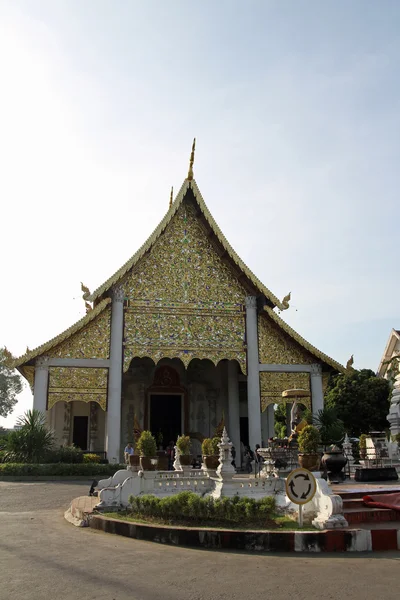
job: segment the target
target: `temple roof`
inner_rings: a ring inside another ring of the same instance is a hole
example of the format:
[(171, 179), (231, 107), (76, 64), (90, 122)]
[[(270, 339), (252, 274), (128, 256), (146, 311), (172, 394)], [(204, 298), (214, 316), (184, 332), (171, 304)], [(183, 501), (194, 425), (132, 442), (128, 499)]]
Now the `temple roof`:
[(161, 235), (176, 213), (183, 201), (188, 191), (191, 189), (195, 200), (202, 214), (209, 225), (212, 231), (227, 254), (236, 266), (256, 289), (267, 298), (271, 307), (277, 306), (281, 311), (286, 308), (278, 298), (266, 287), (262, 283), (252, 272), (240, 258), (231, 246), (223, 234), (212, 216), (203, 199), (195, 180), (190, 180), (186, 179), (164, 218), (146, 241), (132, 257), (112, 276), (102, 285), (91, 294), (85, 294), (84, 298), (89, 301), (95, 301), (108, 291), (111, 287), (119, 282), (127, 272), (131, 270), (139, 261), (152, 247)]
[(16, 359), (13, 363), (13, 367), (16, 368), (43, 354), (69, 338), (79, 331), (85, 326), (95, 319), (111, 302), (111, 298), (105, 298), (92, 310), (88, 312), (85, 316), (63, 332), (50, 340), (34, 349), (27, 352), (22, 356)]

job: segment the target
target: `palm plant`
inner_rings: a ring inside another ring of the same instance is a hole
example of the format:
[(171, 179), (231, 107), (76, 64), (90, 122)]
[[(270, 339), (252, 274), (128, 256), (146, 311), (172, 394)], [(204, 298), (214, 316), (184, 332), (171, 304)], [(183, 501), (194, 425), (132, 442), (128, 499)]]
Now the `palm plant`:
[(17, 424), (18, 429), (9, 434), (5, 447), (6, 453), (5, 460), (8, 462), (31, 463), (39, 463), (53, 447), (55, 439), (54, 432), (48, 429), (45, 415), (40, 411), (33, 409), (26, 412), (23, 416), (18, 419)]
[(337, 417), (337, 413), (335, 407), (325, 407), (323, 410), (319, 410), (317, 414), (313, 416), (313, 424), (319, 430), (321, 438), (321, 442), (324, 447), (331, 444), (337, 444), (342, 442), (345, 434), (344, 423)]

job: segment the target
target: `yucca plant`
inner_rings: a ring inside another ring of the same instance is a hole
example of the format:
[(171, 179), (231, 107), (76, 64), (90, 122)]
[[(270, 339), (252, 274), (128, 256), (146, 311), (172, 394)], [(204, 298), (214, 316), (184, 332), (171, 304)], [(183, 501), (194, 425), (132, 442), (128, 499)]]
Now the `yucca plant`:
[(26, 411), (23, 416), (19, 418), (16, 424), (18, 429), (10, 433), (7, 439), (5, 449), (6, 451), (5, 462), (28, 463), (38, 463), (45, 459), (47, 453), (53, 449), (55, 439), (54, 432), (47, 427), (45, 415), (40, 411), (34, 409)]

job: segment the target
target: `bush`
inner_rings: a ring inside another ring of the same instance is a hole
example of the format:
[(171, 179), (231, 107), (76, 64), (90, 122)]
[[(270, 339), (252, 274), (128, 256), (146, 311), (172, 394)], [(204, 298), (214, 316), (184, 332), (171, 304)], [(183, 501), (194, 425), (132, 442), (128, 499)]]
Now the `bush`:
[(137, 443), (137, 451), (140, 456), (148, 457), (152, 457), (156, 456), (157, 449), (156, 442), (154, 437), (150, 431), (143, 431), (141, 434)]
[(7, 455), (7, 452), (4, 450), (0, 450), (0, 463), (6, 462), (5, 461)]
[(203, 498), (192, 492), (185, 491), (165, 498), (161, 498), (151, 495), (130, 496), (131, 512), (139, 517), (159, 518), (166, 521), (183, 519), (190, 522), (208, 521), (215, 522), (241, 523), (245, 521), (250, 522), (264, 522), (273, 518), (276, 508), (275, 498), (270, 496), (257, 501), (251, 498), (223, 498), (215, 500), (211, 497)]
[(83, 463), (94, 463), (99, 464), (100, 462), (100, 456), (96, 455), (98, 454), (90, 453), (85, 453), (87, 454), (83, 454)]
[(306, 425), (300, 433), (298, 437), (298, 447), (300, 453), (309, 454), (317, 454), (319, 445), (321, 442), (320, 433), (316, 427), (311, 425)]
[(216, 437), (212, 438), (207, 438), (203, 440), (202, 445), (202, 455), (204, 456), (219, 455), (219, 449), (218, 444), (220, 443), (220, 439)]
[(35, 463), (29, 464), (25, 463), (2, 463), (0, 466), (0, 477), (3, 476), (86, 476), (90, 477), (102, 475), (107, 476), (113, 475), (117, 470), (126, 468), (127, 465), (86, 463), (87, 464), (68, 464), (64, 463), (50, 464), (39, 464)]
[(78, 448), (73, 445), (68, 446), (61, 446), (48, 452), (45, 458), (44, 462), (49, 463), (58, 463), (58, 462), (71, 464), (82, 463), (83, 461), (83, 452)]
[(38, 463), (44, 460), (46, 455), (53, 448), (54, 442), (54, 433), (47, 428), (45, 415), (40, 411), (33, 409), (26, 412), (23, 416), (18, 419), (17, 424), (20, 428), (9, 433), (4, 449), (7, 451), (6, 460), (9, 462), (17, 462)]
[(191, 445), (191, 441), (189, 436), (186, 436), (182, 435), (177, 438), (176, 445), (178, 449), (182, 455), (190, 455)]

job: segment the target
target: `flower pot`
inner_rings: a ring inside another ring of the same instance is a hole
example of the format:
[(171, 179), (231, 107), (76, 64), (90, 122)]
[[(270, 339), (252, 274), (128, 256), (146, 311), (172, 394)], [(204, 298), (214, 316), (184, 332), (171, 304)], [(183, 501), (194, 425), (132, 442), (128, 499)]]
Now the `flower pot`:
[(312, 454), (298, 453), (298, 460), (301, 467), (310, 471), (315, 471), (319, 470), (320, 466), (320, 454)]
[(347, 464), (348, 460), (340, 449), (336, 449), (338, 450), (327, 451), (326, 450), (321, 460), (321, 464), (327, 472), (330, 483), (338, 483), (344, 480), (343, 468)]
[(192, 456), (187, 454), (181, 454), (179, 457), (180, 462), (182, 466), (191, 466), (192, 462)]
[(141, 455), (140, 460), (141, 469), (145, 471), (152, 471), (156, 470), (157, 466), (158, 458), (157, 456), (153, 457), (142, 456)]
[(209, 455), (207, 456), (203, 456), (203, 460), (207, 468), (208, 469), (212, 470), (216, 470), (218, 468), (219, 464), (219, 456), (217, 455)]
[(139, 455), (136, 455), (132, 454), (134, 455), (129, 455), (129, 465), (131, 466), (138, 467), (140, 462), (140, 458)]
[(158, 470), (164, 471), (168, 470), (168, 456), (166, 456), (163, 452), (163, 454), (158, 456), (158, 462), (157, 466)]

